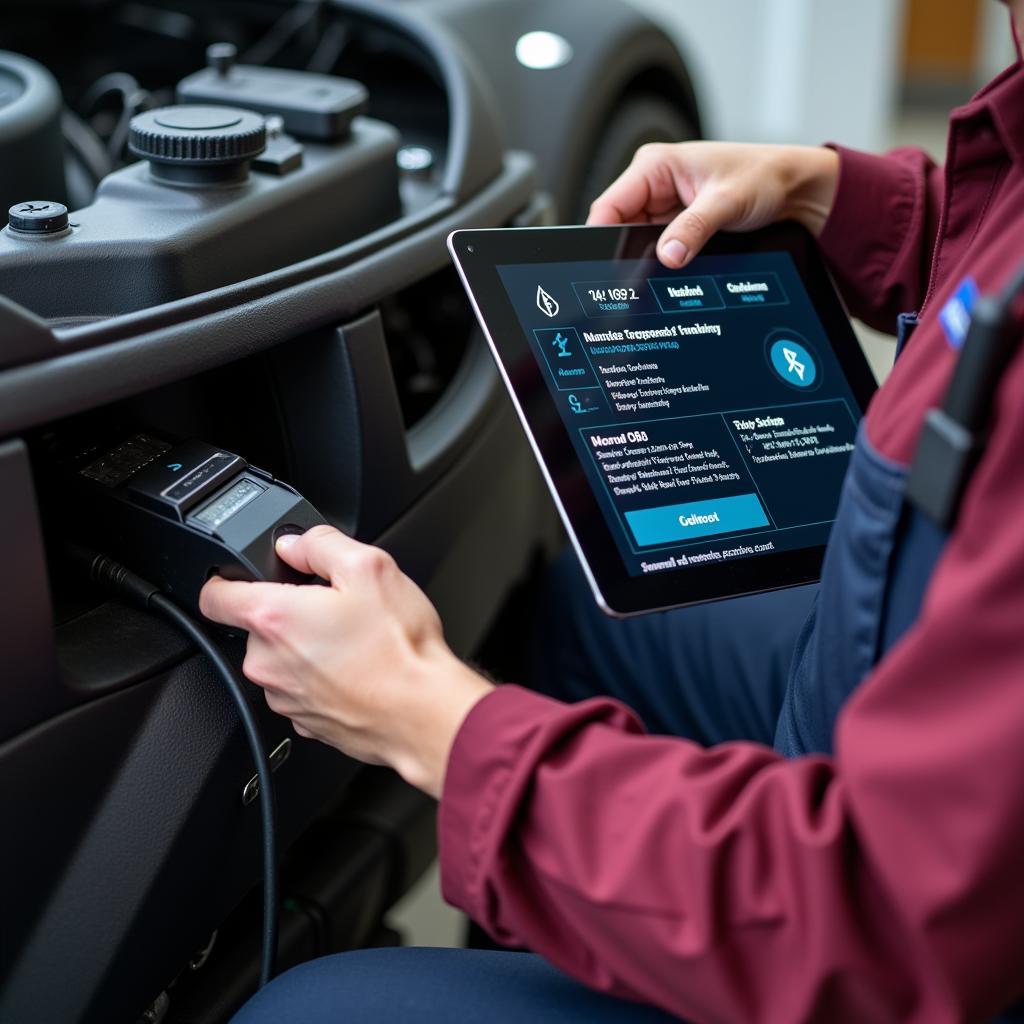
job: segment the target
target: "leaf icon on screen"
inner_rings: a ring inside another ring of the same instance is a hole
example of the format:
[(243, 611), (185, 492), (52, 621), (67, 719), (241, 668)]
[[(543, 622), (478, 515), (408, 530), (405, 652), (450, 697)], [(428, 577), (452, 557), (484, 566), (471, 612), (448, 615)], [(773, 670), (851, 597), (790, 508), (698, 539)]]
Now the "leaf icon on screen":
[(549, 317), (553, 318), (558, 315), (560, 307), (556, 300), (538, 284), (537, 295), (537, 305), (539, 309)]

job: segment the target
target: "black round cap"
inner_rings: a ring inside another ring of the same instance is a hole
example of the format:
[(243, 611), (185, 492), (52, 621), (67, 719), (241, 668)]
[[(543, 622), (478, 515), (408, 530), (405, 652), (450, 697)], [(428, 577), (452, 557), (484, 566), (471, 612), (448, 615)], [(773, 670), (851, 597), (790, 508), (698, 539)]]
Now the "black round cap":
[(206, 50), (207, 66), (212, 69), (220, 76), (227, 76), (233, 68), (237, 59), (237, 48), (231, 43), (222, 42), (210, 45)]
[(69, 227), (68, 211), (66, 206), (58, 202), (38, 200), (19, 203), (9, 208), (9, 226), (16, 231), (34, 234), (48, 234), (65, 230)]
[(231, 107), (206, 105), (179, 105), (151, 110), (135, 116), (130, 123), (129, 148), (135, 154), (157, 164), (198, 167), (232, 164), (248, 161), (262, 153), (266, 144), (265, 119), (259, 114)]

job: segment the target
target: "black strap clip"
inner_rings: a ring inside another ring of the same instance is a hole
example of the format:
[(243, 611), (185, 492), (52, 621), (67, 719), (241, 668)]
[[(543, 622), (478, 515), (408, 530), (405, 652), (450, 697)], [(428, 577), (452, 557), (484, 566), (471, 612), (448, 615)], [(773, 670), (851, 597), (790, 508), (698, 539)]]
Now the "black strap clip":
[(996, 391), (1003, 374), (1017, 349), (1021, 334), (1012, 315), (1015, 300), (1024, 289), (1024, 270), (1023, 266), (1000, 297), (981, 296), (973, 306), (968, 332), (941, 408), (933, 408), (927, 413), (909, 474), (907, 486), (907, 500), (946, 531), (955, 524), (962, 498), (988, 437)]

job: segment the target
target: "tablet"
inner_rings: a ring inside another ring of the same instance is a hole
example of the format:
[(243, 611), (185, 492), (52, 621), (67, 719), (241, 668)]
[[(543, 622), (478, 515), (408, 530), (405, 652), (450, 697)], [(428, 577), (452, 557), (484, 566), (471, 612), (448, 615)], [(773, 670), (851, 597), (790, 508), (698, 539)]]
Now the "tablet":
[(666, 269), (654, 255), (661, 226), (539, 228), (456, 231), (448, 245), (596, 599), (606, 613), (621, 616), (816, 582), (861, 417), (877, 385), (811, 235), (798, 225), (788, 223), (750, 233), (719, 233), (684, 271)]

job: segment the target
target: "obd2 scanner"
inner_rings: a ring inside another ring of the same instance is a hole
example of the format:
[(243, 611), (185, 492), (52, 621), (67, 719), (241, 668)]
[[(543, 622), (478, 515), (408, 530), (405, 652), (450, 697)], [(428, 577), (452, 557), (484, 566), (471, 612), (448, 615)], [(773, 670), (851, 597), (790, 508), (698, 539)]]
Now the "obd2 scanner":
[(136, 432), (107, 445), (94, 445), (74, 455), (62, 466), (62, 481), (74, 495), (69, 533), (75, 541), (112, 558), (153, 583), (190, 613), (198, 613), (198, 594), (207, 579), (216, 574), (228, 579), (297, 583), (312, 581), (284, 564), (275, 553), (275, 541), (284, 533), (301, 533), (325, 520), (293, 488), (245, 462), (240, 456), (199, 441), (170, 442), (150, 433)]

